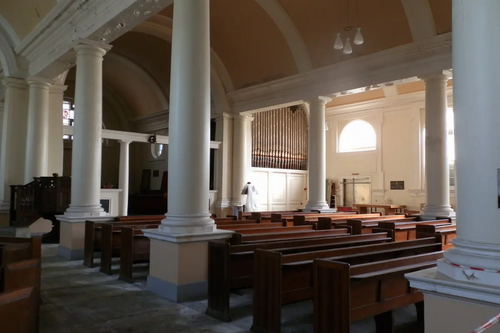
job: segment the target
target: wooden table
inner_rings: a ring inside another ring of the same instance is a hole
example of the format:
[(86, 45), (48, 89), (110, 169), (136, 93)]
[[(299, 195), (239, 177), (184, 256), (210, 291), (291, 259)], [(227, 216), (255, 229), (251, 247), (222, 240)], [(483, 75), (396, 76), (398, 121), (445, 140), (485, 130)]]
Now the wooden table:
[(402, 205), (382, 204), (355, 204), (354, 206), (358, 209), (360, 214), (365, 214), (369, 213), (369, 208), (381, 208), (385, 210), (385, 215), (396, 215), (396, 210), (406, 208), (406, 205)]

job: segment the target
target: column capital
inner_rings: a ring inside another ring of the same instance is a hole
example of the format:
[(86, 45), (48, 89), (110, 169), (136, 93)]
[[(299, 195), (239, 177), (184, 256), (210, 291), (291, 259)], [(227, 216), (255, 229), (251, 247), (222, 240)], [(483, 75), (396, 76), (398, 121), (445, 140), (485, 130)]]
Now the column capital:
[(111, 50), (112, 46), (108, 44), (104, 44), (99, 42), (94, 41), (85, 39), (80, 41), (79, 44), (74, 47), (75, 51), (76, 51), (77, 55), (88, 55), (102, 57), (109, 51)]
[(255, 119), (254, 118), (253, 114), (249, 113), (241, 113), (237, 115), (236, 114), (235, 118), (243, 121), (251, 122)]
[(452, 76), (450, 71), (440, 71), (435, 73), (422, 76), (418, 77), (427, 84), (433, 82), (447, 82)]
[(122, 145), (128, 145), (132, 142), (130, 141), (122, 140), (118, 140), (118, 141), (120, 144), (120, 145), (124, 144)]
[(24, 79), (13, 77), (5, 77), (2, 81), (3, 85), (4, 85), (7, 87), (13, 87), (18, 88), (25, 89), (28, 87), (28, 83)]
[(48, 89), (54, 84), (54, 80), (38, 77), (28, 77), (26, 80), (26, 81), (30, 86), (37, 87), (43, 89)]
[(226, 112), (222, 112), (222, 113), (215, 114), (215, 120), (218, 121), (224, 119), (230, 119), (234, 118), (234, 115), (230, 113)]
[(61, 94), (65, 92), (68, 87), (67, 85), (60, 84), (58, 83), (54, 83), (50, 88), (50, 92), (53, 93), (59, 93)]
[(316, 96), (318, 97), (311, 98), (305, 101), (305, 103), (306, 103), (310, 106), (314, 104), (315, 105), (325, 105), (333, 100), (332, 99), (332, 98), (324, 96)]

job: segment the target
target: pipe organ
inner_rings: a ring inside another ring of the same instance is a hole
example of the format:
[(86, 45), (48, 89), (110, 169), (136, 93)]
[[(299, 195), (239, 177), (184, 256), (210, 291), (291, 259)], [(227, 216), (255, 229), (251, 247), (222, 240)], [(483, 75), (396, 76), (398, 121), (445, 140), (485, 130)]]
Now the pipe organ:
[(307, 170), (308, 134), (307, 116), (304, 110), (299, 107), (287, 107), (254, 114), (254, 120), (252, 123), (252, 167), (304, 170)]

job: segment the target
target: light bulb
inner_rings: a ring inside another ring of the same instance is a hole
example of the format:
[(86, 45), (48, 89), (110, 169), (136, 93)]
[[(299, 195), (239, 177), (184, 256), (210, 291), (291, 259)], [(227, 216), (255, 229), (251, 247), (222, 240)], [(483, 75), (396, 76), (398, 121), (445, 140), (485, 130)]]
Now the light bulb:
[(364, 41), (363, 37), (361, 33), (361, 28), (357, 28), (357, 33), (356, 31), (355, 37), (353, 41), (355, 45), (360, 45), (364, 43)]
[(334, 45), (334, 49), (339, 50), (343, 48), (344, 46), (341, 38), (340, 33), (337, 33), (337, 35)]
[(351, 54), (353, 50), (352, 51), (352, 47), (350, 42), (350, 38), (347, 38), (345, 44), (343, 51), (344, 54)]

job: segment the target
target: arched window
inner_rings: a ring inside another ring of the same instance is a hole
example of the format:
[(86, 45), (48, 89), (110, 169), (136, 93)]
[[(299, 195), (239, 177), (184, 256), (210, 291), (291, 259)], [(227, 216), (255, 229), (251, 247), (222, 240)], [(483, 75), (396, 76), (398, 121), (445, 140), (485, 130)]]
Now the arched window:
[(374, 129), (372, 125), (367, 122), (363, 120), (355, 120), (348, 123), (343, 129), (340, 135), (339, 140), (339, 153), (348, 152), (367, 151), (376, 149), (376, 134)]

